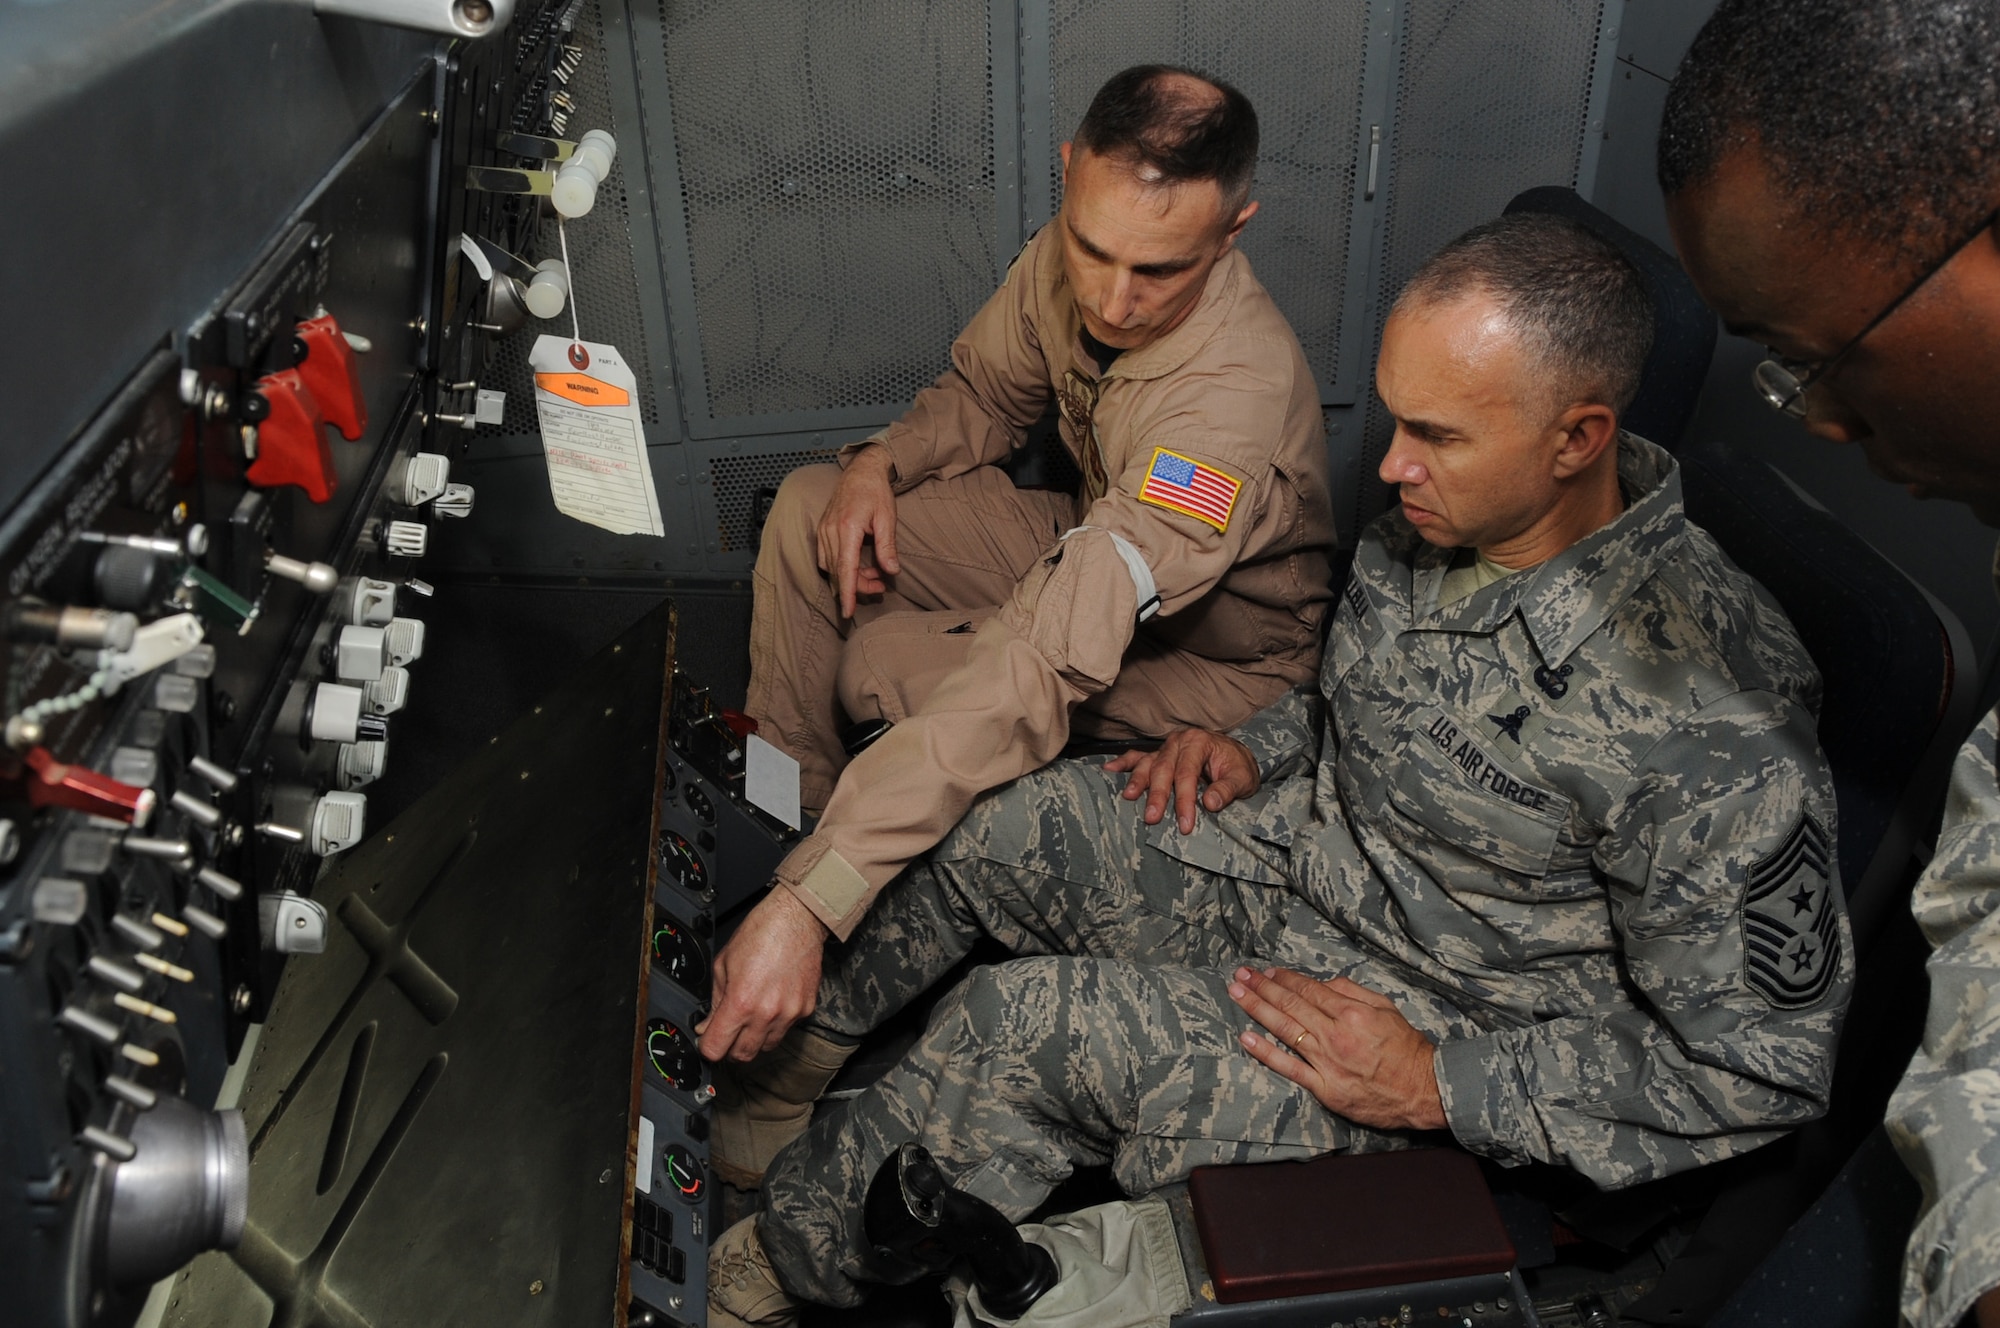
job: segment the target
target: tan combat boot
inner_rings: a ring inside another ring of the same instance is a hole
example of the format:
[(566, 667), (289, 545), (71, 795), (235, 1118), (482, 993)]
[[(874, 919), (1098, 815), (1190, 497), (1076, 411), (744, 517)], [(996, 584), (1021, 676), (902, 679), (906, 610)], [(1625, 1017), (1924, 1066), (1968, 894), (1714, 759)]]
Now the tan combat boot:
[(722, 1180), (741, 1189), (758, 1189), (771, 1161), (782, 1148), (805, 1131), (811, 1120), (814, 1103), (855, 1050), (797, 1024), (779, 1045), (746, 1066), (732, 1062), (717, 1063), (712, 1072), (713, 1087), (711, 1167)]
[(754, 1216), (729, 1227), (712, 1245), (709, 1256), (708, 1285), (709, 1328), (791, 1328), (799, 1322), (801, 1303), (780, 1288), (757, 1233)]

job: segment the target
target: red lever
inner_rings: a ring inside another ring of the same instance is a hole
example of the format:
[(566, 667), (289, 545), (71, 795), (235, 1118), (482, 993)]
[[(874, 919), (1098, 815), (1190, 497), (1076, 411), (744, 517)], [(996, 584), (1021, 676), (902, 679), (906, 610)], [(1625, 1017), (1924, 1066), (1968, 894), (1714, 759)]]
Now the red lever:
[(329, 500), (336, 483), (331, 452), (325, 433), (325, 421), (313, 393), (307, 387), (298, 370), (288, 369), (265, 375), (256, 385), (269, 407), (267, 416), (258, 427), (256, 458), (245, 471), (247, 480), (256, 487), (271, 488), (290, 484), (302, 487), (316, 504)]
[(360, 440), (367, 427), (367, 409), (354, 352), (331, 315), (323, 315), (297, 324), (295, 332), (306, 353), (296, 368), (327, 419), (348, 441)]
[(143, 828), (155, 806), (156, 798), (151, 788), (137, 788), (112, 779), (82, 766), (59, 763), (45, 747), (35, 746), (23, 758), (33, 773), (26, 781), (28, 800), (35, 807), (57, 806), (115, 819)]

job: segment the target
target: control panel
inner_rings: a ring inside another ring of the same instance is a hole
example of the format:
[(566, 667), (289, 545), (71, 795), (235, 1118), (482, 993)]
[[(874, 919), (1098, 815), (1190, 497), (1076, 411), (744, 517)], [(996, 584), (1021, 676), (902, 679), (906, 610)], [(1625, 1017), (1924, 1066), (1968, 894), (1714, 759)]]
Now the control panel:
[(24, 1323), (121, 1323), (158, 1279), (204, 1248), (233, 1245), (244, 1227), (248, 1150), (239, 1116), (211, 1109), (248, 1026), (262, 1019), (284, 963), (325, 949), (329, 916), (311, 895), (324, 863), (360, 843), (369, 830), (368, 786), (388, 768), (396, 717), (422, 667), (428, 586), (420, 573), (437, 525), (471, 514), (475, 495), (450, 481), (450, 458), (423, 448), (428, 261), (426, 181), (436, 149), (433, 70), (408, 84), (234, 282), (185, 328), (173, 329), (0, 525), (0, 1064), (0, 1277)]
[(709, 1012), (713, 951), (719, 937), (761, 893), (798, 834), (743, 800), (745, 718), (715, 706), (709, 688), (677, 672), (671, 682), (667, 752), (660, 773), (657, 844), (658, 866), (651, 921), (648, 1014), (641, 1048), (642, 1106), (630, 1239), (630, 1323), (636, 1328), (696, 1327), (705, 1322), (707, 1245), (721, 1215), (709, 1180), (709, 1071), (697, 1052), (693, 1030)]

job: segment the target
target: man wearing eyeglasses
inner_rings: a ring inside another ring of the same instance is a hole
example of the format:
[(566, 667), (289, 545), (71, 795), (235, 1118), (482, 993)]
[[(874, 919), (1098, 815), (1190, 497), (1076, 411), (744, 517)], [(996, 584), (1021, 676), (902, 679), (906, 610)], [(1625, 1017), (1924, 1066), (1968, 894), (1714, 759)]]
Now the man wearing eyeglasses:
[[(2000, 525), (2000, 246), (1994, 227), (2000, 192), (2000, 15), (1990, 4), (1916, 0), (1725, 0), (1693, 43), (1665, 105), (1658, 164), (1675, 239), (1696, 285), (1732, 331), (1764, 341), (1773, 353), (1755, 372), (1764, 397), (1824, 439), (1860, 444), (1872, 469), (1916, 495), (1965, 501), (1987, 525)], [(1902, 1315), (1918, 1328), (1955, 1324), (1975, 1306), (1980, 1325), (2000, 1325), (2000, 1029), (1987, 993), (2000, 988), (2000, 779), (1995, 778), (2000, 711), (1988, 716), (1960, 754), (1936, 855), (1914, 893), (1915, 913), (1931, 942), (1931, 1013), (1923, 1043), (1889, 1107), (1890, 1135), (1924, 1187), (1924, 1210), (1906, 1252)]]

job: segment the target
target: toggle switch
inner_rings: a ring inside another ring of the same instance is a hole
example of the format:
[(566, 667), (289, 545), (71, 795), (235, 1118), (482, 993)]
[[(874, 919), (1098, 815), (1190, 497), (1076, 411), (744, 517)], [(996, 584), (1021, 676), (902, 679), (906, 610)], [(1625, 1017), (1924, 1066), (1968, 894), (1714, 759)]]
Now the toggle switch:
[(387, 628), (357, 625), (349, 625), (341, 628), (331, 647), (331, 666), (336, 676), (344, 680), (359, 682), (374, 681), (392, 660)]
[(318, 954), (324, 951), (327, 938), (327, 914), (323, 905), (292, 892), (274, 892), (260, 895), (258, 901), (260, 935), (264, 948), (281, 954)]
[(471, 514), (474, 502), (474, 489), (468, 485), (454, 483), (446, 486), (444, 491), (430, 506), (435, 515), (445, 518), (460, 519), (467, 517)]
[(391, 520), (386, 523), (384, 531), (384, 546), (391, 555), (410, 558), (422, 557), (427, 550), (428, 528), (421, 523), (399, 520)]
[(133, 855), (159, 860), (174, 864), (186, 864), (191, 866), (192, 850), (188, 841), (127, 835), (121, 841), (121, 847)]
[(92, 955), (86, 962), (86, 970), (90, 975), (116, 990), (129, 994), (136, 994), (144, 988), (145, 975), (136, 969), (102, 955)]
[(224, 900), (233, 902), (242, 896), (243, 886), (233, 878), (211, 866), (204, 866), (196, 874), (196, 880)]
[(394, 583), (355, 576), (342, 582), (335, 594), (335, 611), (350, 623), (369, 626), (386, 626), (395, 616), (396, 587)]
[(390, 500), (401, 505), (414, 507), (430, 501), (445, 491), (449, 473), (448, 457), (434, 453), (418, 452), (400, 463), (391, 481), (385, 488)]
[(161, 948), (166, 941), (161, 931), (149, 923), (141, 921), (123, 913), (115, 913), (111, 919), (110, 926), (130, 943), (140, 949), (149, 951)]
[(256, 426), (255, 456), (244, 473), (248, 482), (261, 489), (295, 485), (303, 489), (314, 503), (328, 502), (336, 486), (334, 463), (325, 432), (325, 417), (298, 370), (288, 368), (259, 378), (254, 394), (264, 402), (264, 417)]
[(158, 1093), (123, 1076), (112, 1075), (104, 1080), (103, 1086), (108, 1093), (141, 1111), (150, 1110), (158, 1101)]
[(57, 1017), (60, 1023), (109, 1045), (117, 1043), (121, 1035), (118, 1025), (96, 1014), (77, 1006), (71, 1005), (61, 1010)]
[(227, 924), (213, 914), (193, 904), (182, 907), (180, 918), (213, 941), (220, 941), (226, 937), (228, 932)]
[(296, 582), (312, 593), (324, 594), (334, 590), (340, 584), (338, 572), (330, 565), (320, 562), (304, 562), (286, 557), (267, 550), (264, 561), (265, 570), (275, 576)]
[(359, 844), (365, 835), (366, 798), (363, 794), (347, 791), (333, 791), (321, 795), (313, 805), (306, 836), (306, 847), (317, 856), (331, 856)]
[(58, 762), (45, 747), (36, 746), (24, 756), (28, 801), (35, 807), (62, 807), (97, 815), (139, 827), (147, 822), (158, 800), (150, 788), (135, 788), (79, 765)]
[(238, 784), (238, 777), (232, 772), (205, 757), (195, 756), (188, 761), (187, 771), (220, 792), (231, 792)]
[(383, 716), (393, 714), (401, 710), (408, 701), (409, 675), (406, 669), (392, 665), (383, 670), (381, 677), (363, 685), (362, 690), (367, 710), (370, 714)]
[(139, 624), (138, 618), (130, 612), (114, 612), (100, 608), (80, 608), (52, 605), (30, 599), (11, 601), (0, 614), (0, 634), (13, 641), (51, 643), (68, 649), (125, 651), (131, 649)]
[(184, 815), (188, 820), (206, 829), (213, 829), (223, 821), (223, 812), (212, 804), (184, 788), (176, 790), (169, 801), (170, 807)]
[(324, 314), (296, 325), (296, 345), (302, 356), (296, 370), (318, 404), (326, 422), (334, 426), (349, 441), (359, 440), (367, 429), (368, 416), (354, 349), (342, 334), (333, 316)]
[(422, 657), (425, 641), (426, 628), (423, 621), (406, 617), (396, 617), (385, 627), (388, 664), (399, 666), (405, 666)]
[(583, 135), (568, 162), (555, 172), (550, 195), (555, 210), (566, 219), (576, 219), (589, 213), (594, 205), (597, 189), (608, 176), (615, 160), (616, 139), (606, 131), (593, 129)]

